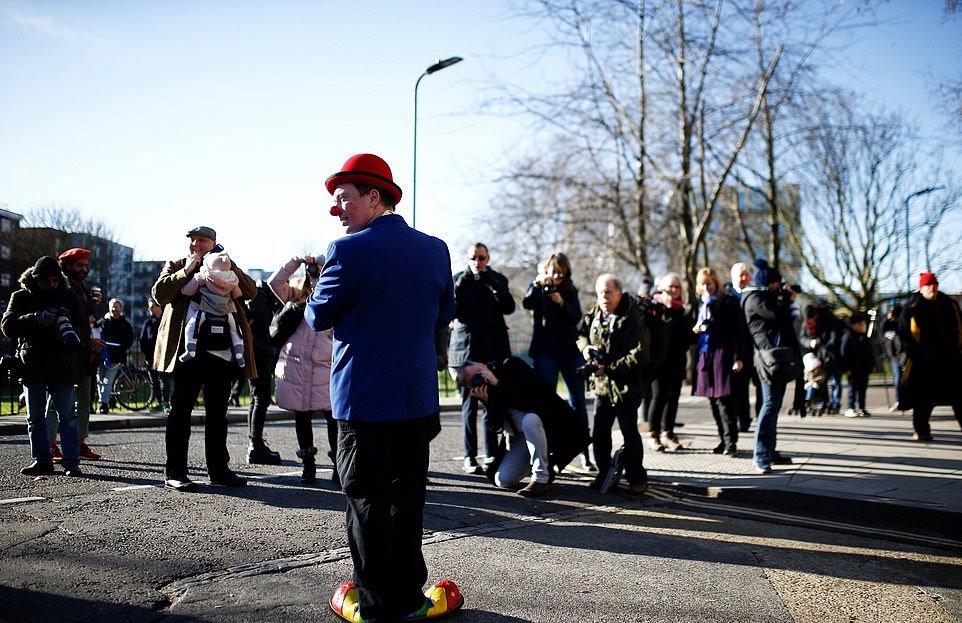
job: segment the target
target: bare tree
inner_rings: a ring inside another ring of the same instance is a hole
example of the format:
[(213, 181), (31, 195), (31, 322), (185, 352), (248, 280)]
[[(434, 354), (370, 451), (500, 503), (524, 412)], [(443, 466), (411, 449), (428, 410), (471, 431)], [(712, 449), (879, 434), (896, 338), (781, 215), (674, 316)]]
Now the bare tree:
[[(884, 283), (892, 287), (901, 281), (898, 263), (904, 243), (902, 224), (906, 198), (915, 191), (936, 181), (948, 188), (958, 188), (953, 179), (936, 180), (921, 165), (919, 144), (904, 121), (896, 115), (869, 112), (857, 107), (855, 96), (849, 95), (839, 99), (831, 110), (825, 109), (805, 135), (797, 170), (802, 177), (802, 193), (807, 210), (802, 231), (789, 231), (789, 241), (812, 277), (825, 288), (830, 302), (852, 311), (862, 311), (875, 306), (882, 295)], [(946, 194), (943, 205), (924, 218), (915, 218), (912, 227), (916, 232), (938, 228), (958, 207), (958, 190)], [(948, 249), (935, 247), (934, 242), (923, 251), (931, 262), (945, 257)]]

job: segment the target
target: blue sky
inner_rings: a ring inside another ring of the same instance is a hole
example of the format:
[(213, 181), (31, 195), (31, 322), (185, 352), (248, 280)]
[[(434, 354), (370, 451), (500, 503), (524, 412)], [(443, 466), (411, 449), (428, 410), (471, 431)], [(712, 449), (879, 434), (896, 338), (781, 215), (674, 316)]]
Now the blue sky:
[[(422, 80), (419, 99), (418, 228), (446, 239), (457, 258), (475, 231), (471, 221), (497, 203), (498, 188), (491, 181), (527, 136), (522, 121), (477, 114), (492, 83), (528, 71), (519, 53), (542, 35), (529, 24), (508, 15), (502, 2), (166, 1), (41, 2), (0, 0), (0, 202), (16, 213), (45, 202), (75, 207), (113, 223), (122, 239), (142, 259), (169, 259), (185, 252), (184, 231), (196, 224), (209, 224), (242, 266), (272, 268), (293, 254), (322, 249), (342, 232), (326, 209), (331, 204), (322, 181), (355, 152), (374, 152), (387, 159), (406, 194), (411, 188), (413, 86), (420, 72), (437, 58), (458, 55), (466, 61)], [(942, 25), (940, 0), (886, 3), (882, 14), (900, 21), (865, 33), (833, 70), (840, 78), (917, 119), (927, 134), (938, 135), (941, 122), (928, 91), (926, 72), (954, 72), (962, 52), (962, 19)], [(410, 217), (410, 194), (400, 204), (400, 214)], [(561, 59), (540, 70), (562, 72)]]

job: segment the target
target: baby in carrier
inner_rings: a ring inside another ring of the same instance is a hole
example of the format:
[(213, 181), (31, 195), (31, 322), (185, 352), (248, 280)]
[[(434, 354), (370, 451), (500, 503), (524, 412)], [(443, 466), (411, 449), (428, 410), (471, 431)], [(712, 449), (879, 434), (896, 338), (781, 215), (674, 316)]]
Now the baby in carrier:
[(233, 299), (241, 295), (237, 276), (231, 269), (231, 259), (225, 251), (206, 254), (202, 267), (182, 289), (181, 293), (191, 298), (184, 334), (185, 352), (178, 358), (182, 363), (193, 359), (197, 353), (198, 338), (202, 338), (204, 350), (211, 352), (224, 351), (229, 352), (239, 367), (244, 367), (244, 343), (235, 319), (236, 306)]
[(809, 415), (820, 416), (824, 414), (828, 400), (828, 387), (827, 378), (821, 360), (812, 352), (803, 355), (803, 363), (806, 397), (806, 410)]

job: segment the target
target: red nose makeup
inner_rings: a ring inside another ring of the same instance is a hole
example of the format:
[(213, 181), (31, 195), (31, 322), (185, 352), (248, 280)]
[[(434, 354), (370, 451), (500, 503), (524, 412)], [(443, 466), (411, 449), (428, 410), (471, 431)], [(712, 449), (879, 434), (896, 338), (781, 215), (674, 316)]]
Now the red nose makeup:
[(333, 216), (338, 217), (342, 214), (342, 210), (339, 206), (335, 205), (330, 208), (329, 213)]

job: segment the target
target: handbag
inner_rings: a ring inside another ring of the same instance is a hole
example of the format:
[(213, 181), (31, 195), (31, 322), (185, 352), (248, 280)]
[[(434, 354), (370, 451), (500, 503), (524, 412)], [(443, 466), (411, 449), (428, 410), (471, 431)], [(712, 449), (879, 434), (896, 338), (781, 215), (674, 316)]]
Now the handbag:
[(305, 303), (298, 303), (288, 302), (281, 311), (274, 315), (269, 328), (270, 339), (273, 346), (280, 347), (287, 343), (294, 333), (304, 317), (304, 313)]
[(762, 367), (761, 376), (772, 383), (785, 384), (796, 378), (801, 370), (801, 366), (793, 348), (777, 346), (767, 349), (757, 349), (758, 357)]

